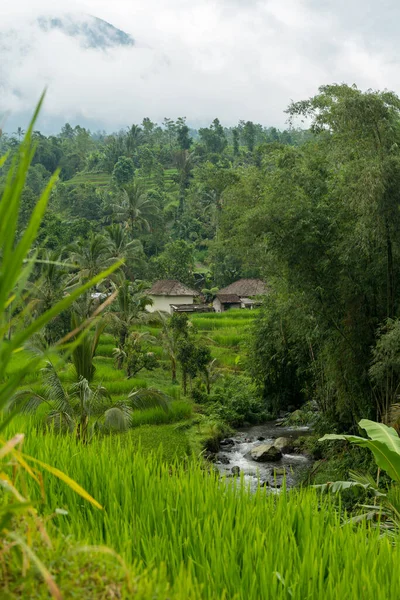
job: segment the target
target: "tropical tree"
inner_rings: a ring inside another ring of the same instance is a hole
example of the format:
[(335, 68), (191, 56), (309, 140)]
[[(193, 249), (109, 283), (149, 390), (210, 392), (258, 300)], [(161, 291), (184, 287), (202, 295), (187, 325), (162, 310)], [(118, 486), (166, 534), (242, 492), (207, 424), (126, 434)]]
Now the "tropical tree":
[(71, 261), (76, 265), (77, 273), (73, 281), (84, 282), (101, 272), (115, 262), (115, 258), (111, 257), (110, 245), (106, 237), (98, 233), (91, 232), (87, 240), (80, 239), (69, 247)]
[(139, 261), (143, 254), (143, 246), (139, 239), (131, 239), (127, 230), (119, 223), (114, 223), (105, 229), (109, 242), (109, 253), (115, 258), (124, 262), (122, 269), (125, 273), (133, 276), (132, 270), (132, 266)]
[(217, 359), (211, 359), (211, 352), (209, 356), (208, 354), (205, 358), (209, 359), (208, 362), (203, 363), (201, 373), (205, 382), (208, 396), (211, 392), (211, 384), (218, 380), (219, 375), (219, 371), (217, 367)]
[(150, 305), (152, 301), (146, 293), (147, 287), (144, 282), (139, 281), (133, 282), (126, 280), (122, 272), (116, 274), (111, 283), (112, 286), (117, 293), (116, 301), (107, 315), (108, 322), (110, 322), (117, 335), (118, 341), (118, 348), (120, 352), (117, 358), (119, 368), (122, 368), (123, 358), (123, 354), (125, 351), (125, 346), (128, 335), (133, 324), (138, 321), (140, 315), (144, 313), (146, 306)]
[[(107, 323), (105, 318), (101, 318), (96, 321), (93, 328), (82, 336), (77, 335), (76, 339), (77, 341), (73, 348), (72, 355), (72, 360), (74, 367), (77, 382), (84, 378), (90, 384), (94, 377), (96, 369), (94, 363), (94, 359), (101, 336), (106, 327)], [(72, 331), (79, 332), (85, 322), (77, 313), (72, 313)]]
[(177, 339), (172, 328), (169, 327), (168, 318), (164, 313), (158, 312), (158, 314), (162, 328), (161, 338), (164, 352), (165, 352), (169, 359), (170, 363), (172, 381), (173, 385), (177, 383)]
[(76, 382), (68, 386), (63, 385), (55, 366), (48, 360), (46, 366), (41, 370), (45, 384), (43, 396), (31, 390), (22, 390), (15, 393), (10, 403), (10, 410), (17, 409), (24, 413), (35, 413), (39, 407), (45, 405), (49, 410), (45, 418), (45, 423), (56, 431), (66, 433), (74, 433), (78, 439), (85, 443), (89, 441), (96, 430), (122, 432), (130, 428), (133, 410), (141, 410), (152, 407), (158, 407), (167, 411), (169, 407), (169, 398), (161, 392), (153, 389), (132, 391), (125, 402), (113, 402), (107, 390), (101, 385), (91, 386), (87, 379), (82, 377)]
[(19, 126), (17, 129), (17, 131), (12, 134), (17, 136), (19, 141), (21, 141), (21, 139), (25, 134), (25, 132), (22, 127)]
[(135, 168), (132, 159), (121, 155), (114, 167), (112, 175), (114, 179), (118, 186), (122, 186), (127, 184), (133, 179), (134, 173)]
[(188, 285), (193, 285), (194, 279), (193, 273), (194, 269), (194, 246), (181, 239), (179, 239), (166, 244), (164, 251), (156, 258), (152, 262), (155, 276), (159, 278), (176, 279)]
[(29, 283), (29, 290), (33, 303), (32, 307), (36, 314), (39, 315), (50, 309), (56, 302), (62, 298), (65, 290), (66, 278), (69, 270), (60, 252), (53, 250), (44, 250), (38, 253), (38, 258), (36, 261), (36, 271), (34, 280)]
[(150, 351), (148, 347), (156, 342), (155, 338), (147, 332), (132, 331), (127, 337), (124, 343), (123, 347), (114, 348), (113, 354), (117, 362), (118, 368), (125, 367), (128, 378), (133, 377), (143, 369), (151, 371), (155, 369), (158, 365), (157, 359), (154, 353)]
[(133, 124), (129, 129), (126, 138), (126, 145), (128, 153), (133, 154), (137, 149), (143, 141), (143, 130), (139, 125)]
[(117, 220), (124, 222), (131, 231), (151, 231), (151, 227), (158, 212), (158, 208), (154, 201), (150, 198), (142, 184), (138, 182), (133, 182), (132, 184), (125, 186), (121, 192), (117, 202), (113, 206), (115, 216)]

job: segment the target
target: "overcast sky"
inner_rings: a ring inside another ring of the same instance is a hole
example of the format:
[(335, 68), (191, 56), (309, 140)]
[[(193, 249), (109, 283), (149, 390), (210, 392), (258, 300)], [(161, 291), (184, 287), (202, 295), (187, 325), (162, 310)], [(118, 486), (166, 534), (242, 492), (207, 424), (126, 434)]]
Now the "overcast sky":
[[(336, 82), (356, 83), (361, 88), (388, 88), (400, 93), (400, 42), (397, 30), (400, 19), (400, 3), (395, 0), (280, 0), (13, 0), (0, 5), (0, 114), (7, 114), (8, 123), (14, 123), (31, 111), (42, 89), (48, 85), (44, 119), (48, 124), (56, 120), (77, 122), (81, 119), (113, 129), (141, 121), (144, 116), (160, 121), (165, 117), (185, 116), (192, 125), (206, 124), (217, 116), (226, 125), (234, 124), (240, 119), (253, 120), (266, 125), (284, 126), (286, 118), (284, 111), (291, 99), (298, 100), (314, 94), (320, 84)], [(51, 15), (62, 11), (87, 13), (106, 20), (135, 37), (135, 48), (121, 48), (104, 51), (83, 48), (77, 40), (55, 31), (45, 34), (30, 24), (37, 15)], [(6, 40), (7, 51), (1, 48), (1, 40)]]

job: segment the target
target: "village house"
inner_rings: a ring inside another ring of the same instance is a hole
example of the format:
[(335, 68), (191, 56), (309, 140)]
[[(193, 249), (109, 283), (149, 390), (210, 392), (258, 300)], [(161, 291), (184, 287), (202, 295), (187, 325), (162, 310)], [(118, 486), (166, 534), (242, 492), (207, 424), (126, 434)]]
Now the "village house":
[(246, 308), (251, 309), (260, 304), (259, 297), (267, 293), (267, 288), (264, 282), (259, 279), (241, 279), (218, 291), (213, 302), (213, 307), (216, 312), (223, 312), (232, 308)]
[(176, 280), (159, 280), (154, 283), (148, 293), (153, 303), (153, 304), (146, 307), (149, 312), (162, 311), (171, 313), (183, 306), (188, 306), (189, 309), (194, 303), (194, 299), (199, 293)]

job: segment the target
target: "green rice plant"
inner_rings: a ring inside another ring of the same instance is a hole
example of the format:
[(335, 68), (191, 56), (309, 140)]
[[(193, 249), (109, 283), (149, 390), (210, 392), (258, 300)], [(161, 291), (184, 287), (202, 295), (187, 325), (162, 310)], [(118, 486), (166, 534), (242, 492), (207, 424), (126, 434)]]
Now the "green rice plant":
[(236, 354), (230, 353), (226, 348), (220, 347), (212, 347), (212, 353), (213, 357), (217, 359), (219, 365), (233, 369), (235, 368), (236, 364)]
[(237, 347), (241, 345), (244, 341), (244, 336), (237, 332), (230, 333), (226, 332), (222, 334), (214, 334), (212, 337), (213, 340), (217, 345), (231, 347)]
[(175, 401), (170, 403), (168, 412), (158, 407), (134, 412), (132, 415), (131, 426), (136, 427), (142, 425), (156, 425), (174, 423), (188, 419), (192, 416), (192, 406), (188, 402), (180, 401)]
[(114, 396), (115, 395), (122, 396), (124, 393), (126, 396), (134, 389), (141, 388), (145, 389), (149, 386), (147, 380), (139, 378), (124, 379), (122, 374), (120, 373), (121, 379), (115, 381), (111, 381), (107, 382), (107, 389), (110, 395)]
[(100, 356), (112, 358), (113, 354), (113, 351), (115, 347), (115, 343), (106, 343), (102, 341), (101, 341), (98, 346), (97, 352), (99, 357)]
[[(253, 495), (242, 482), (221, 479), (194, 461), (174, 461), (173, 452), (184, 441), (183, 432), (170, 426), (142, 426), (122, 436), (97, 439), (88, 447), (70, 446), (66, 440), (49, 435), (44, 438), (32, 430), (27, 437), (27, 449), (43, 460), (51, 456), (60, 470), (68, 466), (70, 473), (101, 501), (105, 511), (94, 511), (90, 506), (77, 503), (72, 492), (50, 480), (46, 484), (49, 505), (63, 508), (69, 514), (56, 522), (60, 533), (96, 546), (106, 544), (118, 552), (133, 569), (137, 578), (157, 582), (162, 582), (159, 598), (211, 600), (222, 598), (240, 600), (336, 599), (355, 600), (362, 598), (385, 600), (398, 597), (397, 565), (400, 559), (400, 546), (397, 535), (391, 540), (384, 538), (366, 522), (356, 527), (345, 525), (330, 498), (318, 495), (315, 490), (296, 490), (275, 495), (260, 487)], [(161, 438), (164, 450), (155, 450)], [(32, 497), (39, 498), (32, 487)]]
[(181, 398), (181, 390), (180, 386), (176, 385), (169, 385), (165, 387), (165, 392), (172, 398), (176, 400), (180, 400)]
[(97, 382), (103, 382), (101, 383), (118, 381), (124, 374), (119, 370), (117, 370), (113, 364), (114, 361), (108, 361), (108, 359), (100, 358), (95, 359), (96, 371), (94, 381)]

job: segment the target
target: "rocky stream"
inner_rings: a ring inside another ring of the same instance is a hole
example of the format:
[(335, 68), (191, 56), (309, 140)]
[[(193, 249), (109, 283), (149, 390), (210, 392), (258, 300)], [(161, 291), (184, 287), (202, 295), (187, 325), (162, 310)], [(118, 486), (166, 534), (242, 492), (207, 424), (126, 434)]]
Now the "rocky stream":
[(242, 474), (245, 483), (249, 484), (252, 490), (256, 490), (259, 481), (261, 486), (267, 486), (273, 491), (278, 491), (281, 487), (285, 476), (287, 488), (292, 487), (298, 482), (305, 470), (310, 464), (310, 459), (302, 454), (295, 453), (293, 445), (294, 440), (300, 436), (307, 435), (311, 430), (307, 427), (291, 427), (281, 426), (280, 421), (273, 421), (265, 424), (243, 428), (235, 432), (234, 436), (221, 441), (219, 451), (216, 456), (215, 464), (221, 474), (229, 477)]

